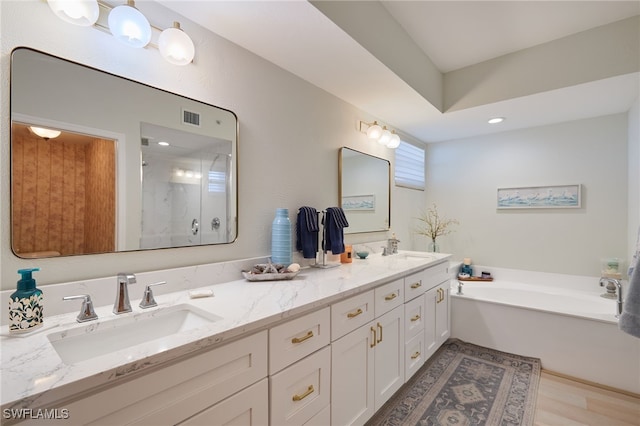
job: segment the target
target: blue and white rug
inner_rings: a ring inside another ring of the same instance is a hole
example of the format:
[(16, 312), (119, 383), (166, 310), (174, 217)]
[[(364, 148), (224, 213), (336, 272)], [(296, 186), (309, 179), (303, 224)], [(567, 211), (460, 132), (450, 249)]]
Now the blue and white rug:
[(537, 392), (541, 368), (540, 359), (510, 354), (463, 342), (456, 339), (449, 339), (398, 393), (391, 398), (367, 424), (368, 426), (381, 425), (408, 426), (412, 425), (429, 426), (474, 426), (478, 425), (495, 426), (524, 426), (533, 424)]

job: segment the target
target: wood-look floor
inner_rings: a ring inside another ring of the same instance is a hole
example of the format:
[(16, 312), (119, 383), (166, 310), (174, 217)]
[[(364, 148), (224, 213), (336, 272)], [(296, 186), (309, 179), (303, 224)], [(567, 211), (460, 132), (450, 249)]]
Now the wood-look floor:
[(640, 399), (632, 396), (619, 393), (560, 377), (543, 371), (540, 379), (534, 425), (539, 426), (576, 426), (580, 425), (597, 426), (640, 426)]

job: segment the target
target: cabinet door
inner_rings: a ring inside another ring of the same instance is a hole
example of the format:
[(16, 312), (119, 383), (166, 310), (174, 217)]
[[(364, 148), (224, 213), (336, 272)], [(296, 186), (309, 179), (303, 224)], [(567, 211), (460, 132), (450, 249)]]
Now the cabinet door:
[(438, 346), (438, 342), (436, 336), (436, 328), (437, 302), (439, 294), (438, 288), (431, 288), (425, 295), (424, 337), (425, 359), (428, 359), (436, 350)]
[(249, 426), (268, 425), (268, 391), (267, 378), (240, 392), (201, 412), (181, 423), (178, 425), (185, 426), (216, 425), (224, 426), (228, 425), (239, 426)]
[(445, 342), (450, 335), (450, 299), (449, 295), (450, 291), (450, 286), (449, 281), (446, 281), (438, 287), (437, 291), (439, 294), (436, 303), (436, 338), (439, 346)]
[(331, 390), (331, 425), (362, 425), (375, 413), (374, 400), (374, 362), (375, 322), (370, 322), (332, 343)]
[(379, 409), (404, 383), (404, 345), (404, 306), (400, 306), (380, 317), (375, 320), (376, 325), (375, 358), (375, 410)]

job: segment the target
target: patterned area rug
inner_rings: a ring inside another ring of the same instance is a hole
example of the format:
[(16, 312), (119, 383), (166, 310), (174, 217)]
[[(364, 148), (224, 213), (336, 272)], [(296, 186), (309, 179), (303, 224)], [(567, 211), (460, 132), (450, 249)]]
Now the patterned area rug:
[(441, 347), (398, 393), (391, 398), (374, 416), (366, 425), (370, 426), (377, 425), (463, 426), (470, 425), (504, 426), (519, 425), (533, 425), (537, 392), (541, 367), (540, 360), (506, 353), (474, 345), (455, 339), (450, 339)]

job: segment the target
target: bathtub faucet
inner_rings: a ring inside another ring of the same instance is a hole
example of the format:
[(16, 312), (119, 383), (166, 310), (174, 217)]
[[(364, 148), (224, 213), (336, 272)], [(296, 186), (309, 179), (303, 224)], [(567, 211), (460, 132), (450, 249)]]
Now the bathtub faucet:
[(458, 286), (457, 295), (463, 295), (462, 289), (463, 283), (460, 281), (458, 281)]
[(607, 277), (602, 277), (599, 282), (600, 286), (604, 287), (606, 283), (613, 284), (617, 290), (617, 312), (615, 316), (617, 319), (622, 313), (623, 308), (622, 287), (621, 283), (618, 279)]

